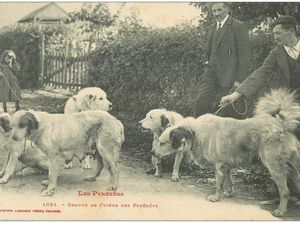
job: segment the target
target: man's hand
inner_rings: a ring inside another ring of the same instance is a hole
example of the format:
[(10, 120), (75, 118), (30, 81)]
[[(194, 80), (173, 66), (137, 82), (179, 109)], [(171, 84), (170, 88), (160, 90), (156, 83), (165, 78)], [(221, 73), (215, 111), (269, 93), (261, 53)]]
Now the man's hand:
[(227, 95), (223, 97), (222, 98), (220, 102), (220, 106), (223, 108), (237, 100), (242, 94), (238, 93), (239, 92), (235, 92), (229, 95)]
[(239, 87), (241, 83), (237, 81), (236, 82), (235, 80), (233, 85), (235, 89)]

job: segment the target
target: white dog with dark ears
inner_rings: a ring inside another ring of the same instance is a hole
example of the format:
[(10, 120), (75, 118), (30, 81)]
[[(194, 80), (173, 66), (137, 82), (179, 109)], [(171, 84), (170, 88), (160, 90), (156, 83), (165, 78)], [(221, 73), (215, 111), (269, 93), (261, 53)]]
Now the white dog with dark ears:
[(0, 114), (0, 141), (1, 145), (0, 147), (1, 151), (6, 151), (8, 154), (7, 160), (5, 162), (0, 172), (0, 183), (6, 183), (10, 177), (14, 174), (16, 165), (19, 160), (25, 167), (20, 173), (22, 175), (26, 175), (41, 174), (48, 171), (49, 166), (49, 162), (47, 156), (39, 149), (34, 146), (31, 141), (26, 141), (24, 144), (24, 141), (13, 141), (11, 136), (12, 134), (11, 120), (11, 116), (6, 113)]
[(159, 139), (159, 143), (160, 147), (155, 149), (155, 155), (160, 158), (166, 155), (179, 152), (186, 151), (190, 152), (194, 160), (199, 163), (206, 162), (214, 169), (216, 178), (216, 190), (215, 194), (208, 196), (209, 200), (214, 202), (220, 200), (223, 194), (232, 192), (231, 169), (237, 166), (247, 165), (255, 157), (259, 157), (264, 165), (266, 166), (278, 188), (280, 196), (280, 203), (277, 209), (271, 213), (275, 216), (283, 216), (287, 210), (289, 191), (287, 185), (287, 177), (289, 176), (300, 194), (300, 159), (299, 142), (293, 132), (297, 129), (300, 124), (300, 107), (296, 100), (295, 93), (290, 93), (285, 90), (274, 90), (269, 94), (259, 99), (255, 109), (255, 116), (252, 118), (241, 120), (220, 117), (210, 114), (206, 114), (197, 118), (187, 118), (180, 121), (177, 125), (167, 128), (162, 134)]
[[(64, 111), (65, 114), (69, 114), (84, 111), (102, 110), (106, 111), (110, 111), (112, 108), (112, 103), (107, 99), (107, 95), (105, 91), (98, 87), (88, 87), (80, 90), (77, 94), (73, 96), (68, 99), (65, 106)], [(84, 169), (89, 169), (91, 168), (90, 161), (90, 155), (86, 155), (83, 162), (82, 167)], [(65, 163), (65, 168), (67, 169), (72, 168), (72, 161)]]
[[(164, 130), (168, 127), (174, 125), (183, 118), (179, 113), (171, 111), (167, 111), (166, 109), (152, 109), (147, 113), (145, 118), (138, 122), (140, 126), (143, 130), (150, 130), (153, 134), (152, 150), (151, 153), (155, 152), (155, 149), (159, 147), (159, 137)], [(166, 161), (172, 161), (171, 157), (167, 158), (169, 159), (162, 160), (159, 158), (152, 156), (152, 164), (154, 168), (148, 169), (147, 172), (149, 174), (155, 173), (155, 177), (161, 177), (163, 173), (162, 168), (162, 163), (166, 163)], [(175, 162), (173, 158), (174, 165), (173, 166), (173, 171), (171, 180), (176, 182), (179, 178), (179, 168), (183, 157), (182, 152), (177, 152), (175, 158)]]
[(110, 114), (102, 110), (92, 111), (88, 111), (70, 114), (51, 114), (44, 112), (37, 112), (21, 110), (12, 115), (12, 136), (13, 140), (22, 140), (27, 137), (30, 140), (46, 154), (50, 162), (49, 171), (49, 181), (47, 189), (42, 192), (43, 196), (52, 196), (57, 185), (57, 180), (59, 173), (58, 157), (62, 154), (64, 157), (76, 157), (81, 161), (87, 153), (96, 150), (95, 154), (97, 161), (96, 173), (84, 179), (88, 181), (94, 181), (101, 172), (104, 166), (108, 169), (112, 178), (109, 186), (109, 190), (116, 190), (118, 185), (119, 177), (119, 171), (118, 164), (119, 154), (124, 138), (124, 129), (122, 123)]

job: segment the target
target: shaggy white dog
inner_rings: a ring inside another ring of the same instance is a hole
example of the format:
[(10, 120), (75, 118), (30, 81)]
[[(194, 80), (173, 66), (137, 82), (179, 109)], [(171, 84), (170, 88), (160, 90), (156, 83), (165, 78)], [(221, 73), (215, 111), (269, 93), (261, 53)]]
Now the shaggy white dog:
[(289, 192), (287, 185), (287, 175), (291, 178), (300, 194), (300, 179), (299, 172), (300, 160), (299, 143), (296, 137), (293, 133), (299, 125), (300, 115), (300, 105), (296, 102), (294, 93), (290, 94), (284, 90), (276, 90), (260, 99), (257, 104), (254, 118), (242, 120), (238, 120), (231, 118), (224, 118), (208, 114), (201, 116), (196, 119), (192, 118), (183, 119), (176, 125), (166, 129), (159, 138), (159, 143), (160, 147), (155, 149), (155, 156), (160, 158), (169, 154), (186, 151), (190, 152), (194, 160), (200, 163), (206, 162), (214, 169), (216, 178), (216, 193), (207, 197), (211, 201), (219, 201), (224, 191), (226, 195), (232, 191), (231, 168), (244, 165), (250, 162), (252, 158), (258, 156), (269, 171), (278, 188), (280, 196), (280, 203), (277, 209), (273, 211), (273, 216), (283, 216), (287, 209), (287, 205)]
[(47, 189), (42, 192), (42, 196), (49, 196), (53, 194), (57, 183), (57, 179), (59, 172), (58, 158), (62, 154), (64, 158), (76, 156), (81, 161), (86, 153), (96, 150), (97, 167), (95, 173), (91, 176), (84, 179), (93, 182), (100, 173), (104, 166), (107, 167), (112, 177), (111, 182), (109, 186), (109, 190), (116, 190), (118, 184), (119, 176), (118, 159), (121, 146), (124, 141), (124, 129), (122, 123), (110, 114), (102, 110), (94, 111), (88, 111), (70, 114), (51, 114), (44, 112), (33, 112), (21, 110), (12, 115), (12, 128), (13, 126), (12, 136), (13, 140), (19, 141), (28, 138), (47, 155), (50, 163), (49, 170), (49, 183)]
[[(101, 88), (95, 87), (88, 87), (80, 90), (77, 94), (73, 96), (68, 99), (65, 106), (64, 111), (65, 114), (69, 114), (84, 111), (102, 110), (106, 111), (110, 111), (112, 108), (112, 103), (107, 99), (107, 95), (105, 91), (104, 92)], [(86, 155), (83, 162), (82, 167), (84, 169), (91, 169), (90, 161), (91, 155)], [(68, 161), (70, 162), (66, 162), (65, 167), (67, 169), (72, 168), (72, 161)]]

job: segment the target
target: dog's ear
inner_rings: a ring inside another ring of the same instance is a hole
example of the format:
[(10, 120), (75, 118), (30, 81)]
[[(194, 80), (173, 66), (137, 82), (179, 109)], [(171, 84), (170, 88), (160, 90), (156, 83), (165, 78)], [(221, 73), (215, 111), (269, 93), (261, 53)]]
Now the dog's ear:
[(7, 132), (12, 129), (11, 128), (10, 122), (8, 118), (1, 117), (0, 120), (0, 126), (3, 128), (4, 132)]
[(30, 135), (32, 131), (32, 130), (37, 129), (39, 128), (39, 124), (35, 116), (33, 116), (35, 115), (29, 112), (27, 112), (22, 116), (20, 118), (19, 123), (19, 127), (23, 128), (26, 127), (27, 127), (27, 134)]
[(167, 128), (170, 123), (169, 119), (163, 114), (162, 116), (161, 114), (161, 127), (163, 128)]
[(174, 129), (170, 132), (170, 136), (171, 144), (173, 149), (177, 149), (187, 140), (194, 141), (195, 134), (190, 130), (185, 128), (186, 127), (179, 127)]

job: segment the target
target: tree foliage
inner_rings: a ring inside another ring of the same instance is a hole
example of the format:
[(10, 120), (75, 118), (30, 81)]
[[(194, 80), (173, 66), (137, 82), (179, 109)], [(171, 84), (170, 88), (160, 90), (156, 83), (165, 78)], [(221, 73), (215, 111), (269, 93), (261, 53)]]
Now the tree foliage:
[[(267, 22), (267, 18), (271, 19), (275, 19), (280, 15), (289, 15), (294, 16), (297, 20), (299, 24), (300, 20), (300, 2), (235, 2), (229, 3), (231, 10), (231, 15), (247, 23), (251, 29), (265, 22)], [(211, 6), (212, 3), (202, 2), (198, 2), (196, 3), (192, 3), (196, 8), (201, 8), (204, 18), (204, 20), (200, 22), (207, 25), (212, 23), (212, 19)]]
[(80, 26), (83, 32), (95, 32), (111, 26), (115, 23), (117, 16), (118, 15), (112, 15), (106, 5), (102, 3), (90, 4), (92, 3), (84, 3), (80, 10), (79, 11), (71, 12), (66, 22), (69, 23), (78, 23), (79, 21), (83, 22)]

